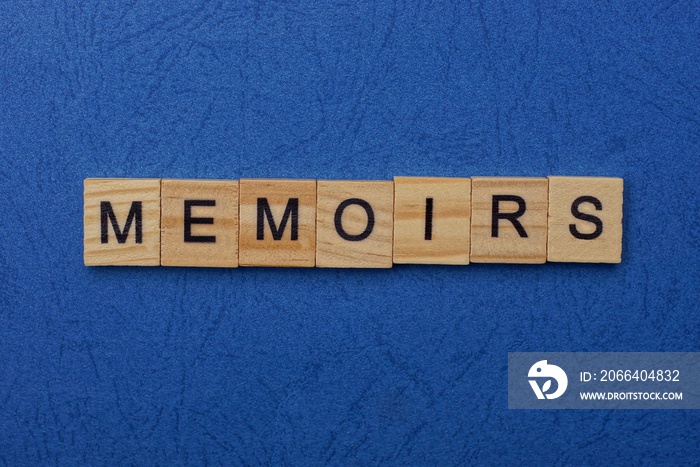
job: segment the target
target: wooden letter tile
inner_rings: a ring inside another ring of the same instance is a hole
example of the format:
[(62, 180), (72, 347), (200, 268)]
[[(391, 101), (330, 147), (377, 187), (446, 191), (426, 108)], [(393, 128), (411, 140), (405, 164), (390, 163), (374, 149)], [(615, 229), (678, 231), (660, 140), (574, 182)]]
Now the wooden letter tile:
[(84, 179), (84, 262), (86, 266), (160, 266), (160, 179)]
[(465, 265), (469, 263), (471, 194), (471, 180), (467, 178), (444, 178), (394, 177), (394, 221), (393, 262), (397, 264), (442, 264)]
[(244, 266), (304, 267), (315, 267), (316, 228), (316, 180), (266, 179), (241, 179), (240, 184), (240, 196), (239, 265)]
[(619, 178), (585, 177), (567, 177), (551, 176), (549, 180), (549, 208), (548, 261), (561, 262), (619, 263), (621, 259), (622, 239), (622, 222), (623, 180)]
[(318, 267), (355, 268), (392, 268), (393, 202), (393, 181), (318, 181), (318, 201), (317, 242), (316, 263)]
[(161, 265), (168, 266), (225, 267), (238, 267), (238, 181), (210, 180), (186, 180), (164, 179), (161, 184), (162, 207), (161, 212)]
[(547, 223), (548, 179), (541, 178), (473, 177), (472, 182), (472, 220), (470, 261), (477, 263), (525, 263), (540, 264), (546, 262), (547, 252)]

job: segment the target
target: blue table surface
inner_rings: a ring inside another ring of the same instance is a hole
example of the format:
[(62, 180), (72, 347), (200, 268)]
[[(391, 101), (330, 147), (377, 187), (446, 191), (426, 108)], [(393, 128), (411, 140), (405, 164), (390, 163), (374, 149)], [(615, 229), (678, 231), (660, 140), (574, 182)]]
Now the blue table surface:
[[(593, 5), (588, 2), (355, 2), (92, 2), (0, 2), (0, 450), (0, 465), (146, 464), (329, 464), (452, 465), (470, 463), (604, 464), (695, 463), (700, 459), (699, 411), (516, 411), (507, 409), (507, 352), (512, 351), (700, 351), (700, 214), (700, 10), (695, 2), (627, 1)], [(625, 180), (623, 261), (620, 265), (552, 264), (539, 265), (399, 266), (389, 270), (126, 268), (85, 268), (82, 263), (82, 179), (90, 177), (391, 179), (395, 175), (473, 176), (542, 175), (622, 176)]]

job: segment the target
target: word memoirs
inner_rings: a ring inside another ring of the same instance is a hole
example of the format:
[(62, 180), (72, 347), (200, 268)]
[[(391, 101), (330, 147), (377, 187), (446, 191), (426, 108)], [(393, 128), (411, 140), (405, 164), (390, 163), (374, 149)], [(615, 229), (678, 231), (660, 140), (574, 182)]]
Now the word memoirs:
[(166, 179), (85, 179), (84, 184), (84, 261), (86, 265), (230, 267), (245, 266), (279, 267), (390, 268), (394, 264), (544, 263), (553, 262), (617, 263), (621, 262), (623, 182), (621, 178), (551, 176), (546, 178), (491, 177), (455, 178), (395, 177), (393, 181), (342, 181), (278, 179), (208, 180)]

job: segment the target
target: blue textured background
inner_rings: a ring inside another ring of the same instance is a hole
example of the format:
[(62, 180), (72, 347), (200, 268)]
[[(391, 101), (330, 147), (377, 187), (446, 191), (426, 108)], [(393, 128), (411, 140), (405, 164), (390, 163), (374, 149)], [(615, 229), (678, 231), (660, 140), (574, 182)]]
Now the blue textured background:
[[(56, 2), (4, 1), (0, 11), (0, 464), (111, 463), (394, 464), (450, 465), (468, 462), (609, 463), (698, 462), (700, 415), (697, 411), (511, 411), (507, 409), (507, 351), (695, 351), (699, 349), (700, 11), (697, 2), (633, 1), (593, 6), (568, 0), (516, 6), (508, 2), (382, 2), (375, 5), (335, 2), (113, 2), (119, 6), (67, 0)], [(623, 263), (616, 266), (553, 264), (535, 266), (397, 267), (391, 270), (231, 270), (86, 268), (82, 264), (82, 180), (87, 177), (283, 177), (389, 179), (394, 175), (535, 175), (550, 174), (622, 176), (626, 182)]]

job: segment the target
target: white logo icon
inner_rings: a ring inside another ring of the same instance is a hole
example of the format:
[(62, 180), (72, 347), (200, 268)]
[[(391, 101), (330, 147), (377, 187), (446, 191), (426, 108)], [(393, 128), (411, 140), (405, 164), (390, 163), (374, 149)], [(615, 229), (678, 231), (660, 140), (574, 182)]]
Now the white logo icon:
[[(529, 379), (529, 382), (538, 399), (555, 399), (560, 397), (565, 392), (568, 385), (568, 378), (565, 372), (559, 366), (548, 364), (546, 360), (542, 360), (535, 363), (530, 369), (528, 375), (529, 378), (546, 378), (546, 380), (540, 388), (537, 380)], [(553, 378), (557, 384), (556, 390), (551, 393), (547, 393), (551, 388)]]

